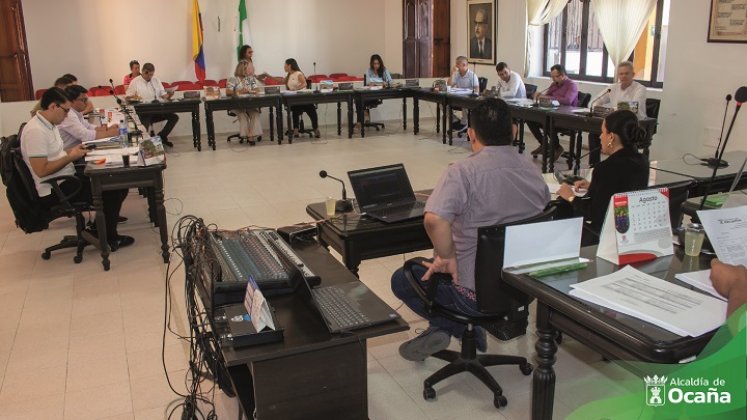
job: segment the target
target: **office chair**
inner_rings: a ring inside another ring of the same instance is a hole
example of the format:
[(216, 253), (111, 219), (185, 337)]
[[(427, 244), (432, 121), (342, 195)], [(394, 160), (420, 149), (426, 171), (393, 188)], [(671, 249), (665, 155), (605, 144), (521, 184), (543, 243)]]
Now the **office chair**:
[[(370, 127), (375, 128), (377, 132), (381, 129), (385, 129), (385, 124), (378, 122), (371, 122), (369, 116), (369, 120), (366, 120), (365, 113), (371, 109), (375, 108), (382, 104), (384, 100), (379, 99), (375, 100), (370, 100), (363, 102), (362, 106), (364, 107), (364, 119), (362, 123), (363, 127)], [(364, 86), (367, 86), (367, 76), (364, 74), (363, 82)]]
[[(558, 136), (569, 136), (569, 150), (560, 155), (565, 158), (568, 165), (569, 170), (573, 168), (574, 162), (577, 168), (581, 166), (580, 157), (576, 155), (576, 146), (582, 144), (582, 132), (580, 131), (576, 132), (571, 130), (561, 129), (557, 131)], [(583, 108), (587, 108), (591, 100), (591, 94), (582, 92), (579, 91), (577, 95), (577, 106)]]
[(528, 322), (526, 316), (531, 298), (502, 283), (503, 250), (505, 239), (505, 228), (509, 226), (534, 223), (552, 220), (555, 208), (551, 207), (537, 215), (514, 222), (479, 228), (477, 251), (475, 265), (475, 290), (478, 309), (483, 315), (477, 316), (468, 316), (440, 305), (435, 299), (438, 284), (448, 284), (451, 280), (450, 276), (443, 274), (434, 275), (428, 282), (428, 289), (424, 290), (414, 275), (413, 269), (420, 259), (407, 260), (402, 270), (417, 294), (424, 304), (428, 315), (437, 315), (465, 325), (460, 352), (445, 350), (433, 354), (432, 356), (450, 363), (433, 374), (424, 381), (423, 397), (427, 400), (435, 398), (437, 393), (432, 387), (445, 379), (459, 373), (468, 371), (483, 382), (493, 392), (495, 408), (500, 408), (508, 404), (501, 387), (485, 367), (503, 365), (518, 365), (523, 375), (529, 375), (534, 368), (525, 357), (489, 354), (477, 355), (475, 326), (482, 326), (489, 330), (496, 328), (506, 334), (498, 334), (507, 338), (511, 338), (524, 333)]
[(538, 87), (537, 85), (525, 83), (526, 97), (528, 99), (533, 99), (534, 95), (536, 92)]
[[(43, 181), (52, 187), (52, 191), (58, 198), (60, 203), (48, 208), (42, 206), (29, 168), (23, 159), (21, 149), (21, 136), (24, 125), (20, 129), (18, 135), (9, 137), (5, 141), (10, 143), (3, 145), (3, 150), (8, 152), (8, 163), (12, 161), (12, 173), (7, 181), (7, 195), (16, 219), (16, 224), (27, 233), (31, 233), (47, 229), (51, 221), (64, 217), (74, 217), (76, 222), (76, 235), (65, 236), (58, 244), (47, 247), (41, 255), (44, 260), (50, 259), (52, 252), (67, 248), (76, 248), (76, 253), (73, 259), (74, 263), (80, 263), (82, 259), (82, 252), (89, 243), (83, 238), (82, 233), (85, 229), (86, 224), (83, 212), (91, 209), (88, 203), (71, 202), (71, 198), (81, 189), (80, 180), (74, 176), (59, 176)], [(58, 185), (65, 180), (70, 180), (78, 185), (77, 189), (70, 195), (65, 195)]]
[[(647, 98), (645, 103), (646, 109), (646, 117), (658, 119), (661, 101), (659, 99), (651, 98)], [(648, 149), (651, 145), (652, 141), (652, 137), (647, 137), (645, 142), (638, 145), (639, 150), (642, 149), (644, 150), (644, 154), (648, 159)]]
[[(308, 135), (310, 139), (311, 138), (315, 138), (315, 134), (313, 128), (309, 129), (306, 129), (304, 124), (303, 113), (300, 116), (299, 120), (298, 137), (302, 136), (304, 134)], [(307, 89), (312, 89), (312, 80), (309, 78), (307, 78)], [(293, 130), (292, 126), (288, 128), (288, 133), (289, 137)], [(318, 108), (317, 104), (314, 104), (314, 108)], [(323, 78), (318, 80), (324, 80)], [(289, 112), (293, 112), (290, 109)], [(324, 75), (319, 75), (326, 77)]]
[(671, 225), (673, 231), (681, 226), (683, 218), (682, 206), (689, 197), (690, 190), (694, 185), (694, 181), (687, 180), (668, 187), (669, 193), (669, 210)]
[[(228, 136), (226, 140), (230, 143), (232, 139), (239, 139), (239, 144), (243, 144), (244, 143), (244, 139), (242, 139), (240, 133), (236, 133)], [(227, 110), (227, 115), (236, 119), (238, 115), (231, 110)], [(260, 142), (262, 141), (262, 137), (261, 135), (256, 137), (256, 142)], [(238, 118), (234, 122), (238, 121)], [(272, 120), (271, 123), (272, 125)]]
[[(482, 94), (487, 87), (488, 79), (484, 77), (478, 77), (478, 94)], [(460, 128), (456, 133), (458, 138), (460, 138), (467, 133), (468, 125)], [(452, 108), (455, 110), (461, 110), (461, 108)], [(467, 136), (467, 141), (471, 141), (470, 140)], [(469, 113), (469, 109), (467, 112)]]

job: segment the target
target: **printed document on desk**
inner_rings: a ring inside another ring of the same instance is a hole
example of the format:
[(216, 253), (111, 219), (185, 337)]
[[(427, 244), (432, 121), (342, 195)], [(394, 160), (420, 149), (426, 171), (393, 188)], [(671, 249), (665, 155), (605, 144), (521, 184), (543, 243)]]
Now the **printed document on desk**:
[(703, 270), (685, 273), (679, 273), (675, 275), (675, 278), (683, 282), (708, 293), (721, 300), (727, 300), (719, 294), (713, 286), (710, 279), (711, 269), (706, 270)]
[(719, 259), (724, 262), (730, 264), (747, 266), (747, 206), (727, 208), (708, 210), (699, 210), (697, 213), (705, 229), (707, 235)]
[(459, 95), (468, 95), (473, 93), (475, 91), (471, 88), (460, 88), (448, 87), (447, 90), (448, 93)]
[(679, 335), (697, 337), (720, 327), (726, 319), (727, 303), (723, 301), (646, 274), (630, 266), (626, 266), (620, 270), (605, 276), (572, 285), (573, 290), (569, 294), (573, 296), (643, 320)]

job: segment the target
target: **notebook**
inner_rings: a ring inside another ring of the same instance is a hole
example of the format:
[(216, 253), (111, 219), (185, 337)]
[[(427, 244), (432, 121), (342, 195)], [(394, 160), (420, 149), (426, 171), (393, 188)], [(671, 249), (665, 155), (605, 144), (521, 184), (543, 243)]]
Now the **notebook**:
[(425, 203), (417, 200), (403, 164), (385, 166), (358, 170), (348, 172), (349, 179), (361, 211), (374, 218), (387, 223), (392, 223), (415, 218), (422, 217)]
[(322, 317), (330, 333), (341, 333), (394, 321), (399, 318), (399, 314), (382, 301), (361, 282), (356, 280), (343, 284), (312, 288), (304, 277), (299, 291), (306, 299), (311, 301)]

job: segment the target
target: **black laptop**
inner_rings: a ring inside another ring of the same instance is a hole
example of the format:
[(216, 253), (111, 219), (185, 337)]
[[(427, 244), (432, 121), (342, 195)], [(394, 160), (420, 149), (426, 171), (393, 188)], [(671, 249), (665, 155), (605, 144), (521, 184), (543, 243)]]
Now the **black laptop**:
[(341, 333), (390, 322), (400, 318), (399, 314), (385, 303), (361, 282), (357, 280), (341, 284), (312, 288), (304, 278), (299, 292), (304, 294), (313, 304), (321, 315), (330, 333)]
[(425, 203), (417, 200), (411, 185), (403, 164), (385, 166), (358, 170), (348, 172), (349, 179), (361, 211), (376, 219), (388, 223), (392, 223), (415, 218), (422, 217)]

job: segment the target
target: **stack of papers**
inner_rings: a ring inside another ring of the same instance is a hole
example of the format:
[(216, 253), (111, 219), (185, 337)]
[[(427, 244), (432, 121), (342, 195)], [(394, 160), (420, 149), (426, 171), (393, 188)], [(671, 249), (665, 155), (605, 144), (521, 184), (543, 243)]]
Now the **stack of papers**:
[(630, 266), (626, 266), (614, 273), (573, 285), (570, 295), (640, 319), (680, 335), (697, 337), (720, 327), (726, 319), (727, 303), (723, 301), (685, 288), (646, 274)]
[(466, 95), (471, 94), (475, 91), (474, 90), (470, 88), (458, 88), (448, 87), (447, 90), (448, 93), (460, 95)]
[(711, 269), (698, 271), (685, 273), (680, 273), (675, 275), (675, 278), (681, 281), (697, 288), (708, 293), (721, 300), (727, 300), (719, 294), (713, 286), (710, 279)]

